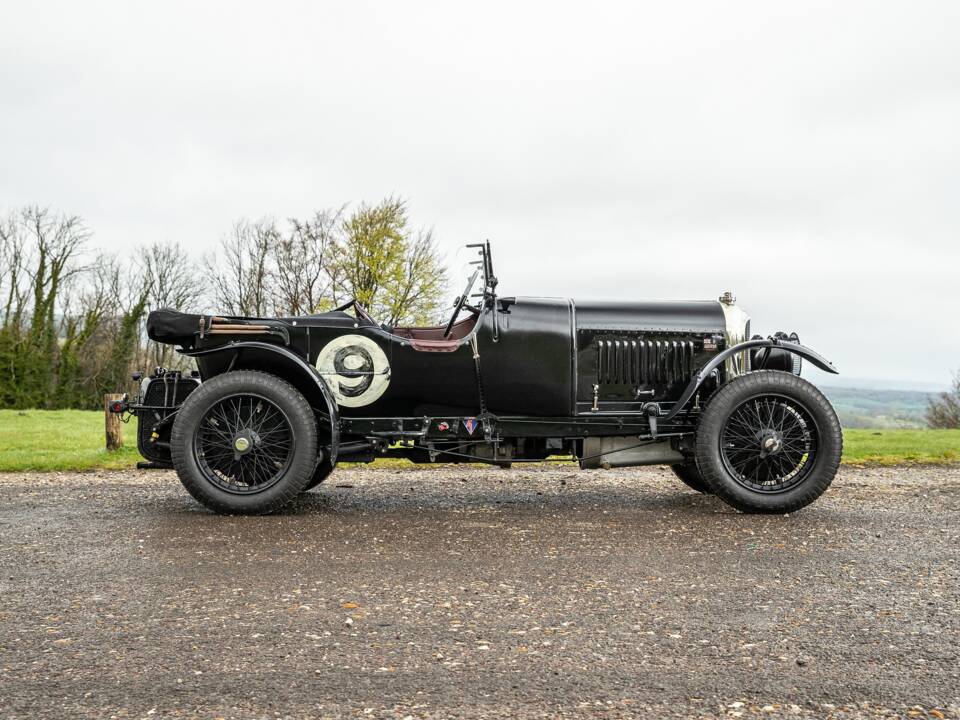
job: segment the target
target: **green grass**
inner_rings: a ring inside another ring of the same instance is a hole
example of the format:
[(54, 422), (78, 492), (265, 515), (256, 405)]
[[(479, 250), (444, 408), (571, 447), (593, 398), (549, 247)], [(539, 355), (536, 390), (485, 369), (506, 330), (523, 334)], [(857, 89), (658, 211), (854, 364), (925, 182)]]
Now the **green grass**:
[[(23, 471), (65, 471), (131, 468), (140, 458), (136, 450), (136, 419), (124, 426), (124, 449), (109, 454), (104, 448), (104, 420), (102, 412), (86, 411), (0, 410), (0, 472)], [(844, 431), (845, 441), (844, 462), (853, 464), (941, 463), (960, 462), (960, 430), (851, 430)], [(384, 460), (377, 463), (393, 467), (415, 467), (403, 460)]]
[(136, 449), (136, 418), (123, 426), (124, 448), (115, 452), (106, 452), (105, 447), (104, 416), (102, 412), (71, 410), (50, 411), (42, 410), (0, 410), (0, 471), (62, 471), (131, 468), (140, 457)]
[(857, 464), (949, 463), (960, 461), (960, 430), (885, 430), (851, 429), (844, 431), (845, 446), (843, 459), (845, 463)]

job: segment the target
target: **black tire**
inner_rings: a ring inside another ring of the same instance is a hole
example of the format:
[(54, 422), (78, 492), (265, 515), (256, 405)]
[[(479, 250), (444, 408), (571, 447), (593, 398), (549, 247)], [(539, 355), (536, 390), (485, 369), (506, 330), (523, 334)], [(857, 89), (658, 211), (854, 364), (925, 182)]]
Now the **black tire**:
[(687, 463), (671, 465), (671, 468), (675, 474), (682, 482), (695, 491), (704, 494), (712, 494), (712, 490), (703, 478), (693, 461)]
[(311, 490), (321, 484), (334, 470), (334, 465), (330, 462), (328, 457), (324, 457), (316, 467), (313, 474), (304, 491), (305, 492)]
[(826, 491), (836, 474), (841, 458), (843, 441), (839, 420), (828, 400), (815, 386), (793, 374), (779, 371), (757, 371), (734, 379), (720, 388), (703, 411), (696, 435), (696, 462), (701, 475), (715, 495), (737, 509), (748, 513), (783, 513), (795, 511), (811, 503)]
[[(264, 514), (277, 511), (299, 496), (313, 477), (317, 454), (317, 428), (313, 411), (304, 397), (286, 381), (267, 373), (243, 370), (225, 373), (205, 382), (186, 399), (177, 415), (171, 434), (171, 449), (173, 464), (183, 485), (194, 498), (213, 511), (226, 514)], [(246, 448), (236, 455), (237, 439), (242, 435), (247, 439)]]

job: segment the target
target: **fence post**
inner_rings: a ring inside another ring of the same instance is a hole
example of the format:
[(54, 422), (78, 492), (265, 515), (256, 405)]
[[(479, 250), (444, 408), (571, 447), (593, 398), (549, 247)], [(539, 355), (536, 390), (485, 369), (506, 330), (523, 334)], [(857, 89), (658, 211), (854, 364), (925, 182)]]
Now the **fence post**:
[(105, 422), (105, 432), (106, 450), (111, 451), (118, 450), (123, 447), (122, 426), (120, 414), (110, 412), (110, 405), (115, 401), (122, 400), (123, 394), (104, 394), (104, 400)]

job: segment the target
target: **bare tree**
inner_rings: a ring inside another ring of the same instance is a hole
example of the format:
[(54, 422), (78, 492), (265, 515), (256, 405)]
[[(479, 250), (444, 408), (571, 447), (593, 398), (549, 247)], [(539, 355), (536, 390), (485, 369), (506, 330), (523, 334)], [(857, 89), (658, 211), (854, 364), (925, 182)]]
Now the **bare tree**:
[[(201, 304), (203, 291), (194, 262), (179, 243), (163, 242), (140, 248), (137, 270), (140, 282), (149, 289), (148, 303), (151, 309), (170, 308), (187, 311)], [(141, 335), (137, 354), (144, 367), (156, 366), (175, 367), (180, 359), (172, 346), (147, 340)], [(140, 343), (146, 343), (144, 348), (139, 347)]]
[(27, 254), (22, 226), (17, 215), (12, 212), (8, 217), (0, 220), (0, 296), (3, 300), (2, 313), (0, 317), (0, 327), (5, 329), (12, 326), (20, 327), (22, 314), (25, 304), (26, 291), (24, 284), (26, 273), (25, 262)]
[(25, 330), (24, 314), (28, 312), (29, 282), (27, 269), (28, 255), (20, 215), (13, 212), (0, 222), (0, 295), (3, 299), (2, 314), (0, 328), (0, 406), (17, 405), (21, 389), (18, 382), (22, 367), (20, 350)]
[(314, 313), (322, 309), (325, 303), (329, 304), (333, 283), (331, 272), (333, 268), (332, 256), (336, 248), (342, 224), (343, 207), (337, 210), (323, 210), (315, 212), (312, 218), (302, 221), (295, 218), (289, 219), (289, 233), (273, 246), (271, 254), (272, 265), (270, 277), (277, 313), (284, 315), (301, 315)]
[(954, 376), (951, 390), (940, 394), (940, 398), (930, 401), (926, 414), (927, 423), (930, 428), (948, 428), (953, 429), (960, 428), (960, 370)]
[(12, 407), (93, 407), (100, 392), (124, 389), (131, 369), (157, 365), (181, 367), (169, 345), (149, 345), (142, 328), (147, 307), (201, 308), (213, 304), (218, 313), (255, 316), (312, 314), (355, 296), (372, 314), (392, 324), (428, 321), (436, 310), (445, 288), (445, 272), (431, 231), (411, 230), (405, 201), (389, 197), (377, 205), (362, 205), (346, 218), (344, 207), (317, 211), (306, 219), (291, 218), (282, 229), (271, 219), (237, 222), (215, 252), (203, 259), (201, 275), (186, 251), (174, 242), (142, 247), (131, 261), (103, 255), (92, 258), (85, 254), (90, 234), (79, 217), (57, 214), (46, 208), (28, 207), (0, 219), (0, 405)]
[(113, 255), (99, 255), (92, 264), (90, 270), (77, 282), (69, 282), (62, 292), (59, 352), (59, 359), (56, 376), (57, 386), (54, 402), (57, 407), (88, 407), (97, 402), (95, 387), (111, 350), (115, 329), (113, 321), (117, 311), (115, 297), (121, 273), (119, 261)]
[(98, 386), (98, 395), (107, 392), (118, 392), (130, 386), (130, 372), (136, 361), (142, 335), (142, 325), (146, 316), (150, 287), (145, 283), (134, 282), (127, 285), (125, 301), (120, 305), (121, 313), (117, 319), (117, 330), (112, 339), (110, 353)]
[(151, 307), (157, 308), (164, 307), (187, 309), (200, 301), (202, 294), (193, 260), (179, 243), (169, 242), (158, 242), (139, 250), (139, 266), (145, 282), (150, 285), (149, 299)]
[(280, 241), (280, 235), (273, 220), (264, 219), (252, 223), (243, 219), (235, 223), (229, 235), (221, 241), (219, 249), (204, 259), (205, 271), (212, 288), (212, 299), (218, 311), (233, 315), (265, 316), (269, 314), (273, 305), (269, 289), (271, 248)]
[(78, 216), (55, 215), (47, 208), (32, 206), (21, 211), (20, 221), (27, 241), (34, 250), (24, 265), (29, 280), (31, 299), (30, 320), (16, 354), (12, 384), (16, 392), (18, 406), (44, 407), (49, 405), (53, 396), (58, 358), (57, 332), (58, 328), (56, 313), (61, 291), (73, 277), (84, 270), (79, 257), (90, 235)]

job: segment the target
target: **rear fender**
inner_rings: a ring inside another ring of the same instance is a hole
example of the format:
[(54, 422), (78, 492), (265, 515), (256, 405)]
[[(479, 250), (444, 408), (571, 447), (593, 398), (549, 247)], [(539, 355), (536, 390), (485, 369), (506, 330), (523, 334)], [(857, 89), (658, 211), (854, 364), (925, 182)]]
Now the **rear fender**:
[(313, 366), (298, 355), (285, 347), (258, 341), (243, 341), (208, 349), (183, 352), (181, 354), (192, 357), (207, 357), (220, 353), (233, 353), (229, 366), (231, 370), (257, 370), (273, 374), (289, 382), (297, 388), (315, 408), (325, 407), (330, 423), (331, 434), (330, 449), (330, 462), (336, 464), (339, 446), (339, 417), (337, 404), (321, 375)]
[(759, 339), (744, 342), (731, 347), (719, 353), (700, 369), (687, 386), (680, 398), (663, 419), (670, 420), (682, 411), (705, 380), (730, 357), (738, 353), (758, 348), (778, 348), (799, 356), (807, 360), (820, 369), (831, 374), (839, 374), (831, 362), (806, 346), (777, 339)]

